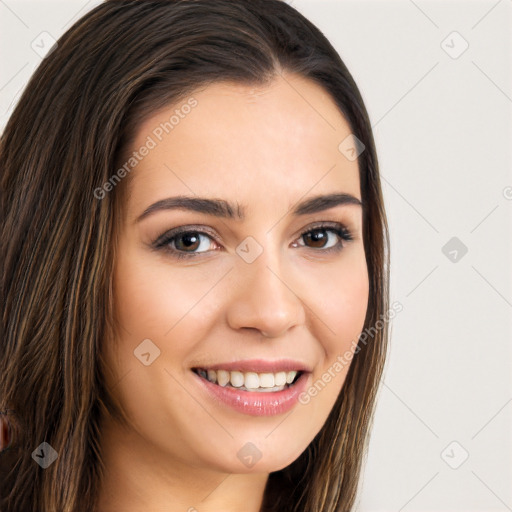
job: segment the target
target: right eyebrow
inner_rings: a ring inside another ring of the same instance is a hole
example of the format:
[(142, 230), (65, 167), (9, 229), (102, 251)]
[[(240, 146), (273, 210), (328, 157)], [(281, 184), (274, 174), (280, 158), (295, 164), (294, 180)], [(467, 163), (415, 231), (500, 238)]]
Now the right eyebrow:
[[(179, 209), (192, 211), (223, 218), (242, 220), (246, 218), (245, 212), (246, 208), (222, 199), (202, 198), (191, 196), (177, 196), (160, 200), (146, 208), (142, 214), (138, 216), (135, 222), (138, 222), (157, 211)], [(327, 210), (336, 206), (353, 205), (363, 206), (361, 200), (351, 194), (343, 193), (333, 193), (331, 194), (314, 196), (303, 201), (296, 205), (292, 212), (293, 215), (298, 216), (311, 214)]]

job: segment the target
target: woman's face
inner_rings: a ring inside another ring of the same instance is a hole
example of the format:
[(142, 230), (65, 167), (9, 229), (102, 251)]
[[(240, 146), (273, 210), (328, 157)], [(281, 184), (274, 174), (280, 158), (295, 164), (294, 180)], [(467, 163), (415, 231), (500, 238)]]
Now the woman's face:
[[(368, 277), (362, 235), (362, 207), (357, 202), (341, 204), (320, 201), (304, 206), (313, 197), (343, 193), (361, 200), (357, 159), (345, 157), (350, 128), (327, 93), (313, 82), (292, 74), (277, 78), (269, 87), (254, 87), (230, 83), (215, 83), (149, 118), (140, 128), (132, 150), (138, 153), (123, 214), (114, 278), (115, 314), (122, 328), (114, 345), (107, 347), (111, 389), (128, 413), (139, 449), (156, 460), (232, 473), (271, 472), (289, 465), (303, 452), (324, 424), (343, 385), (357, 341), (364, 324), (368, 298)], [(281, 392), (236, 390), (242, 381), (247, 387), (280, 384), (294, 368), (306, 370), (298, 383)], [(225, 201), (232, 209), (208, 206), (206, 202), (196, 202), (204, 211), (172, 207), (171, 199), (180, 196)], [(226, 385), (208, 383), (191, 368), (213, 369), (232, 363), (233, 373), (215, 372), (216, 379), (234, 378)], [(188, 233), (178, 235), (170, 231), (184, 227)], [(344, 239), (343, 225), (353, 238)]]

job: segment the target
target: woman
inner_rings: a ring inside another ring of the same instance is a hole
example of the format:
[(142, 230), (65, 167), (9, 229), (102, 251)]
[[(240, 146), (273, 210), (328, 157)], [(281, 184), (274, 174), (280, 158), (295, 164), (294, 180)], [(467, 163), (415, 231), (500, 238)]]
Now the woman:
[(388, 235), (374, 144), (367, 112), (352, 76), (323, 34), (288, 4), (277, 0), (146, 1), (108, 1), (93, 9), (66, 32), (33, 75), (1, 139), (2, 195), (3, 324), (0, 399), (4, 428), (2, 510), (66, 511), (99, 510), (346, 511), (354, 504), (387, 344)]

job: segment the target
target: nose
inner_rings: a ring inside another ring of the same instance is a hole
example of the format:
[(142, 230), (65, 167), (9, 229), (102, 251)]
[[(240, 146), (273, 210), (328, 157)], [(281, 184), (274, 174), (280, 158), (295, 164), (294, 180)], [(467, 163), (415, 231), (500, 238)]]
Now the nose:
[(230, 327), (235, 330), (246, 329), (258, 330), (264, 337), (280, 337), (293, 327), (301, 325), (305, 322), (305, 314), (304, 307), (299, 291), (295, 290), (288, 273), (288, 277), (283, 276), (283, 273), (278, 271), (279, 267), (275, 263), (275, 259), (270, 260), (264, 251), (260, 257), (250, 264), (240, 261), (241, 268), (233, 272), (232, 283), (233, 291), (227, 314), (227, 320)]

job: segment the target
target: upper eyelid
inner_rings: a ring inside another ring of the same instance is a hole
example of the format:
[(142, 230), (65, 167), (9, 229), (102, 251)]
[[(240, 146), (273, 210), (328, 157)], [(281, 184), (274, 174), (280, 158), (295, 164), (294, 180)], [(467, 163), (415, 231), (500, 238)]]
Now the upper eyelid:
[[(166, 231), (155, 240), (154, 245), (158, 246), (167, 244), (166, 239), (174, 238), (182, 234), (191, 232), (208, 235), (212, 238), (215, 243), (220, 244), (217, 234), (205, 225), (184, 225)], [(348, 231), (348, 232), (352, 238), (356, 238), (354, 232), (347, 223), (336, 221), (316, 221), (300, 230), (295, 236), (300, 237), (307, 233), (316, 229), (321, 229), (322, 227), (326, 229), (340, 229)]]
[[(162, 238), (168, 235), (172, 236), (183, 233), (190, 232), (204, 233), (210, 235), (214, 238), (218, 236), (215, 231), (207, 226), (190, 224), (192, 225), (185, 225), (170, 229), (161, 234), (158, 238)], [(334, 221), (316, 221), (299, 230), (296, 235), (299, 236), (309, 231), (323, 227), (330, 228), (339, 228), (343, 227), (352, 232), (348, 224), (344, 222)]]

